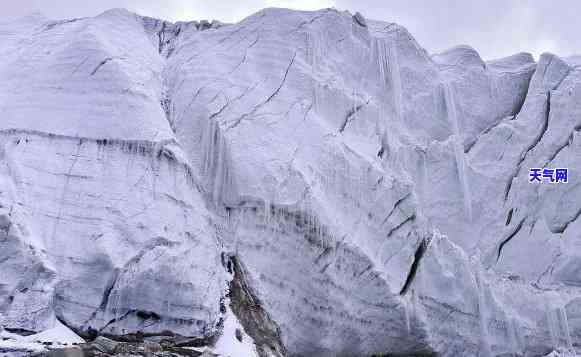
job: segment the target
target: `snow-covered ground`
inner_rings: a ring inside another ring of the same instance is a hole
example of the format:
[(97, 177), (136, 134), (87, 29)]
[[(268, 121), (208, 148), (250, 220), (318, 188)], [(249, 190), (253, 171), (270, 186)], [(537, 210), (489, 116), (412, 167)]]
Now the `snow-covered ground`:
[(75, 344), (79, 344), (85, 341), (57, 320), (56, 320), (53, 327), (38, 333), (26, 336), (21, 336), (17, 334), (8, 332), (4, 330), (0, 330), (0, 353), (22, 353), (40, 352), (46, 350), (48, 345), (52, 348), (66, 347)]
[(222, 333), (215, 346), (214, 352), (225, 357), (258, 357), (252, 338), (246, 334), (243, 327), (233, 313), (229, 306), (230, 302), (227, 298), (226, 300), (226, 313), (224, 319), (224, 325)]

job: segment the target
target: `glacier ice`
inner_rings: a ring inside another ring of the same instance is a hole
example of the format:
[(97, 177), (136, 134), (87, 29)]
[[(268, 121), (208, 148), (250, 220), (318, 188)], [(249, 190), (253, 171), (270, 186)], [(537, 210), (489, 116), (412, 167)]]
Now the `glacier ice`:
[[(262, 356), (361, 356), (365, 355), (520, 356), (568, 355), (581, 343), (580, 242), (581, 190), (578, 180), (581, 164), (581, 79), (579, 58), (544, 53), (536, 63), (529, 53), (485, 62), (470, 46), (458, 46), (441, 53), (429, 55), (402, 26), (331, 9), (307, 12), (268, 8), (233, 24), (202, 22), (171, 23), (116, 9), (91, 18), (55, 21), (37, 15), (0, 22), (0, 326), (18, 333), (38, 333), (62, 324), (88, 339), (100, 333), (111, 337), (172, 334), (179, 337), (216, 341), (218, 347), (228, 351), (233, 327), (255, 344), (235, 345)], [(561, 185), (529, 185), (529, 167), (569, 167), (570, 183)]]

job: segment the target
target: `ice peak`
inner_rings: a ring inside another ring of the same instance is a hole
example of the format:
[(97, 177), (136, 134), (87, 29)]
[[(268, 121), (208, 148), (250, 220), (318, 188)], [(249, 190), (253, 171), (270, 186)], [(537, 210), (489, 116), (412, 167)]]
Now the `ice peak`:
[(436, 63), (443, 65), (456, 66), (460, 65), (465, 66), (471, 66), (482, 67), (486, 66), (484, 62), (477, 51), (473, 47), (466, 45), (458, 45), (438, 54), (433, 55), (432, 58)]
[(521, 52), (505, 57), (491, 60), (486, 62), (487, 67), (492, 67), (498, 70), (503, 70), (518, 67), (527, 68), (536, 63), (531, 53), (525, 52)]
[(113, 8), (106, 10), (95, 17), (133, 17), (140, 16), (133, 12), (132, 12), (125, 8)]

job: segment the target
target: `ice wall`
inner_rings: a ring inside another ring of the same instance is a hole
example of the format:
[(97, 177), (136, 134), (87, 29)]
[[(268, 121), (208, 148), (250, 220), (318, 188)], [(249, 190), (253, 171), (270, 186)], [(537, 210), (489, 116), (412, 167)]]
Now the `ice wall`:
[[(17, 329), (44, 330), (55, 316), (80, 331), (113, 334), (170, 331), (186, 336), (213, 337), (220, 331), (220, 306), (226, 288), (225, 255), (244, 266), (244, 282), (278, 347), (292, 356), (356, 356), (378, 354), (462, 356), (541, 356), (580, 343), (577, 236), (579, 209), (578, 173), (580, 112), (578, 61), (544, 53), (537, 63), (526, 53), (485, 62), (472, 47), (461, 46), (430, 56), (403, 27), (332, 9), (309, 12), (267, 8), (235, 24), (206, 23), (171, 23), (114, 10), (92, 18), (57, 23), (35, 16), (0, 25), (0, 101), (2, 137), (2, 241), (1, 324)], [(570, 183), (557, 185), (529, 185), (529, 167), (569, 167)], [(244, 312), (230, 303), (254, 341), (265, 341)]]

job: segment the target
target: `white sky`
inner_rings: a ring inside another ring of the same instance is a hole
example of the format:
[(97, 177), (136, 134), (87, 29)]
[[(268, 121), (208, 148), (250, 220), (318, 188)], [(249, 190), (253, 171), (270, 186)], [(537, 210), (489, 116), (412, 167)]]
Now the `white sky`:
[(265, 7), (281, 7), (310, 10), (328, 7), (335, 7), (340, 10), (360, 11), (366, 17), (398, 23), (408, 28), (421, 45), (431, 52), (438, 52), (459, 44), (467, 44), (477, 49), (483, 58), (490, 59), (505, 56), (522, 51), (530, 52), (536, 56), (546, 51), (564, 56), (581, 53), (581, 19), (581, 0), (410, 0), (164, 0), (106, 0), (90, 1), (68, 0), (0, 0), (0, 18), (24, 15), (39, 11), (49, 17), (57, 19), (96, 15), (110, 8), (121, 7), (140, 14), (171, 20), (186, 20), (215, 19), (227, 22), (235, 22)]

